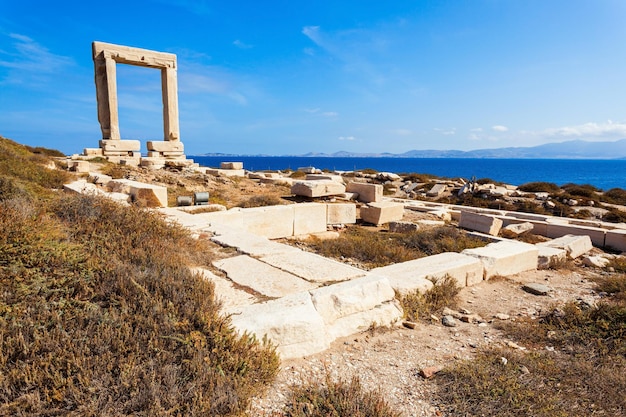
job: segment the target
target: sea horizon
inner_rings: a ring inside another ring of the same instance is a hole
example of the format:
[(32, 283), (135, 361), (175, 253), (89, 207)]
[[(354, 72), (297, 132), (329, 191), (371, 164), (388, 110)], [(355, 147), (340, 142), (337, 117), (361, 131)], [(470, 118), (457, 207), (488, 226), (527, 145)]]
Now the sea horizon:
[(252, 171), (270, 171), (293, 170), (303, 167), (312, 167), (323, 170), (336, 171), (356, 171), (366, 169), (373, 169), (380, 172), (431, 174), (438, 177), (470, 179), (474, 177), (478, 179), (487, 178), (500, 182), (517, 186), (529, 182), (551, 182), (561, 186), (568, 183), (581, 184), (589, 184), (605, 191), (614, 188), (626, 189), (626, 159), (577, 159), (517, 158), (453, 158), (437, 157), (433, 158), (417, 157), (347, 157), (325, 156), (286, 156), (204, 155), (187, 155), (202, 166), (219, 167), (221, 162), (243, 162), (245, 169)]

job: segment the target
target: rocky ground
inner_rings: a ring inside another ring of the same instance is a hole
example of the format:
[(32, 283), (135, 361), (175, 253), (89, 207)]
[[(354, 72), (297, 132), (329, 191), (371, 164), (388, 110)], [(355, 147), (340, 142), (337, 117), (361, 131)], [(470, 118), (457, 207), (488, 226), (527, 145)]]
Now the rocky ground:
[[(329, 350), (306, 358), (283, 361), (280, 373), (265, 395), (254, 400), (250, 415), (259, 416), (277, 415), (286, 402), (290, 386), (307, 381), (321, 381), (327, 376), (348, 380), (357, 375), (366, 390), (381, 390), (389, 403), (406, 416), (437, 416), (442, 414), (433, 399), (434, 383), (420, 374), (425, 370), (446, 367), (459, 360), (470, 359), (481, 347), (502, 346), (512, 349), (526, 349), (507, 339), (497, 324), (504, 320), (516, 320), (522, 317), (536, 318), (558, 305), (571, 300), (580, 300), (592, 304), (601, 297), (593, 289), (592, 278), (606, 272), (585, 266), (577, 260), (558, 270), (540, 270), (527, 272), (505, 279), (490, 280), (462, 289), (457, 306), (451, 306), (458, 318), (454, 327), (443, 326), (440, 317), (431, 317), (411, 329), (401, 326), (390, 329), (374, 329), (336, 341)], [(161, 183), (175, 190), (208, 191), (230, 207), (238, 205), (254, 194), (281, 197), (289, 194), (288, 187), (261, 183), (245, 179), (219, 177), (209, 178), (193, 174), (139, 171), (128, 174), (140, 181)], [(522, 289), (523, 285), (531, 282), (544, 284), (550, 288), (548, 295), (534, 295)], [(479, 320), (461, 321), (462, 314), (480, 316)], [(407, 221), (425, 215), (407, 211)]]
[[(480, 316), (481, 322), (467, 323), (457, 319), (455, 328), (442, 325), (439, 317), (434, 317), (422, 322), (414, 329), (403, 327), (373, 330), (336, 341), (329, 350), (313, 356), (295, 360), (284, 361), (279, 376), (266, 395), (255, 400), (251, 414), (268, 416), (281, 408), (286, 401), (290, 385), (313, 379), (322, 381), (326, 375), (349, 380), (354, 375), (359, 377), (364, 387), (369, 390), (381, 390), (388, 402), (407, 416), (437, 416), (442, 414), (432, 399), (433, 381), (420, 375), (420, 371), (433, 367), (438, 368), (447, 366), (458, 360), (471, 359), (480, 347), (503, 346), (513, 349), (525, 349), (505, 337), (497, 327), (498, 322), (526, 317), (536, 318), (558, 305), (570, 300), (582, 300), (590, 304), (600, 299), (589, 279), (603, 272), (572, 263), (567, 269), (530, 271), (507, 279), (484, 281), (476, 286), (464, 288), (459, 295), (459, 303), (453, 310), (461, 317), (461, 312)], [(544, 296), (530, 294), (522, 289), (523, 284), (532, 282), (546, 285), (552, 290)]]

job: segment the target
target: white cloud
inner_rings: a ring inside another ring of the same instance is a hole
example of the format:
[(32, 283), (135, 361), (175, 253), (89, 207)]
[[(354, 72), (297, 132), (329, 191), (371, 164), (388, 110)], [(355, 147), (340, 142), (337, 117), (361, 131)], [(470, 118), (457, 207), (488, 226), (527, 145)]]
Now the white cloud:
[(483, 128), (473, 128), (469, 130), (472, 132), (483, 132)]
[(411, 130), (402, 128), (397, 128), (399, 129), (393, 129), (391, 132), (394, 134), (401, 136), (408, 136), (412, 134), (413, 133)]
[(456, 128), (452, 127), (454, 128), (434, 128), (435, 131), (444, 135), (455, 135), (456, 133)]
[(0, 67), (4, 67), (9, 69), (8, 75), (0, 83), (23, 84), (39, 84), (46, 81), (47, 76), (64, 71), (66, 67), (73, 65), (74, 61), (68, 57), (52, 53), (45, 47), (29, 37), (21, 34), (11, 34), (7, 36), (12, 39), (12, 46), (13, 50), (0, 50)]
[(549, 137), (561, 137), (565, 138), (572, 137), (584, 137), (585, 139), (615, 137), (626, 137), (626, 123), (609, 121), (602, 123), (591, 122), (580, 125), (546, 129), (540, 133)]
[(250, 45), (243, 42), (238, 39), (233, 42), (234, 43), (232, 44), (241, 49), (249, 49), (253, 48), (253, 45)]
[(331, 111), (327, 111), (329, 112), (323, 112), (322, 115), (326, 117), (336, 117), (340, 114), (339, 113)]
[(357, 139), (353, 136), (341, 136), (337, 138), (341, 141), (353, 141)]
[(494, 131), (501, 132), (506, 132), (509, 130), (508, 127), (501, 125), (495, 125), (490, 128)]

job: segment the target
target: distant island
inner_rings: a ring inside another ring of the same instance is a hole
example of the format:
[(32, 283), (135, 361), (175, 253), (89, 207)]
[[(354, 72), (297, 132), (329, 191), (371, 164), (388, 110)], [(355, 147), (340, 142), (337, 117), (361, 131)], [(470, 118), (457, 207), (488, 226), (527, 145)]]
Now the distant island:
[[(626, 138), (616, 141), (593, 142), (581, 140), (576, 140), (556, 143), (552, 143), (531, 147), (517, 147), (482, 149), (468, 151), (452, 150), (411, 150), (400, 154), (386, 153), (359, 153), (343, 151), (332, 153), (316, 153), (312, 152), (299, 155), (282, 155), (286, 156), (313, 157), (372, 158), (382, 157), (391, 158), (486, 158), (509, 159), (626, 159)], [(239, 154), (208, 153), (201, 156), (244, 156)], [(253, 155), (257, 156), (277, 156), (275, 155)]]

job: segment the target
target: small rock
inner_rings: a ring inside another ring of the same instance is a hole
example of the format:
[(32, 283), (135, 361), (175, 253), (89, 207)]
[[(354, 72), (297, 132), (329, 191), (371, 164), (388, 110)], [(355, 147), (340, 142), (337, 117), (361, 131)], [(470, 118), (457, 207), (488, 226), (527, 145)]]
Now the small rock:
[(403, 321), (403, 326), (410, 329), (415, 329), (417, 327), (417, 323), (415, 322), (407, 321)]
[(455, 318), (451, 315), (444, 315), (442, 319), (442, 324), (447, 327), (454, 327), (458, 326), (458, 323)]
[(468, 310), (463, 308), (464, 309), (460, 309), (460, 312), (461, 314), (470, 315), (472, 314), (472, 312)]
[(610, 260), (604, 257), (599, 255), (595, 256), (590, 256), (588, 255), (583, 257), (583, 264), (589, 266), (593, 267), (602, 268), (607, 267), (610, 262)]
[(426, 379), (431, 379), (434, 375), (442, 370), (442, 366), (431, 366), (429, 367), (421, 368), (419, 371), (419, 375)]
[(529, 374), (530, 372), (528, 368), (526, 366), (522, 365), (521, 367), (520, 365), (520, 370), (522, 374)]
[(432, 314), (430, 316), (431, 321), (432, 320), (438, 322), (440, 319), (436, 316)]
[(509, 320), (510, 318), (510, 316), (506, 314), (502, 313), (499, 313), (494, 316), (494, 317), (500, 320)]
[(508, 362), (507, 358), (503, 357), (501, 357), (500, 360), (501, 363), (506, 366)]
[(522, 289), (527, 292), (536, 295), (547, 295), (551, 290), (549, 287), (543, 284), (537, 283), (528, 283), (523, 286)]
[(510, 341), (507, 341), (506, 344), (508, 347), (519, 350), (525, 350), (526, 348), (519, 345), (514, 342)]

